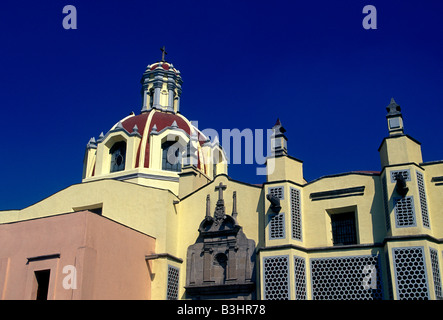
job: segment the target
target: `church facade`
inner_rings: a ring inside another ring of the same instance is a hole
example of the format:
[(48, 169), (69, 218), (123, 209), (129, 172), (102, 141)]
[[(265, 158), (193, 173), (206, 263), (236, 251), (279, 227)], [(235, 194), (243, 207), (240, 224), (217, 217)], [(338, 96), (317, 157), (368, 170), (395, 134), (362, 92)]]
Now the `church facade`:
[(337, 300), (380, 299), (387, 300), (422, 299), (443, 300), (441, 273), (443, 260), (443, 161), (423, 162), (420, 143), (405, 133), (401, 107), (392, 99), (387, 108), (387, 135), (379, 146), (381, 172), (357, 171), (321, 177), (308, 183), (303, 176), (303, 162), (288, 153), (285, 129), (279, 120), (274, 126), (271, 140), (272, 154), (267, 160), (267, 177), (261, 186), (230, 179), (226, 159), (222, 146), (211, 140), (180, 113), (180, 99), (183, 83), (179, 70), (164, 59), (146, 67), (141, 79), (142, 111), (117, 121), (111, 129), (88, 142), (85, 151), (82, 182), (66, 188), (24, 209), (0, 211), (0, 299), (188, 299)]

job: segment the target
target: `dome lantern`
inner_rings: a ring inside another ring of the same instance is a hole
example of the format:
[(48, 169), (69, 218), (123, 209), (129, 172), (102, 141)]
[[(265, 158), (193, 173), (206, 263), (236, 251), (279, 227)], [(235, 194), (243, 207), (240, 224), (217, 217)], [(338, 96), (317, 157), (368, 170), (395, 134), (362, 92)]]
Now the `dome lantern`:
[(162, 57), (161, 61), (148, 65), (142, 77), (141, 81), (142, 87), (141, 91), (142, 97), (142, 107), (141, 112), (146, 112), (155, 109), (175, 113), (180, 112), (180, 102), (182, 79), (179, 71), (170, 63), (165, 60), (165, 54), (167, 54), (164, 47), (161, 49), (162, 53)]

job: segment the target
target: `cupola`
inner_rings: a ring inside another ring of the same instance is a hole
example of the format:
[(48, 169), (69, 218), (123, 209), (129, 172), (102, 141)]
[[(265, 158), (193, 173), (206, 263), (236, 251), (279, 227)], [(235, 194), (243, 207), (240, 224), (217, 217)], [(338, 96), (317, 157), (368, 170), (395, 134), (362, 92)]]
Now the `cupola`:
[[(219, 144), (215, 146), (207, 142), (208, 138), (184, 116), (178, 112), (182, 81), (179, 71), (170, 63), (163, 60), (166, 53), (162, 48), (163, 55), (162, 60), (148, 66), (142, 77), (142, 83), (143, 105), (140, 114), (131, 113), (114, 124), (108, 132), (100, 134), (98, 138), (92, 137), (87, 144), (84, 160), (83, 182), (107, 178), (126, 181), (144, 185), (167, 189), (178, 195), (181, 189), (181, 194), (191, 192), (202, 184), (214, 179), (217, 174), (227, 174), (227, 162), (225, 158), (220, 159), (219, 155), (225, 155)], [(187, 176), (198, 177), (201, 181), (194, 183), (187, 182)], [(178, 187), (182, 180), (184, 185), (193, 186), (185, 190)], [(217, 154), (217, 161), (212, 160)]]
[(160, 110), (175, 113), (179, 112), (180, 108), (180, 98), (182, 91), (181, 86), (183, 82), (179, 71), (174, 67), (172, 63), (165, 61), (165, 56), (166, 52), (164, 46), (162, 49), (162, 60), (158, 62), (148, 65), (141, 79), (142, 89), (141, 88), (142, 102), (141, 112), (146, 112), (152, 109)]

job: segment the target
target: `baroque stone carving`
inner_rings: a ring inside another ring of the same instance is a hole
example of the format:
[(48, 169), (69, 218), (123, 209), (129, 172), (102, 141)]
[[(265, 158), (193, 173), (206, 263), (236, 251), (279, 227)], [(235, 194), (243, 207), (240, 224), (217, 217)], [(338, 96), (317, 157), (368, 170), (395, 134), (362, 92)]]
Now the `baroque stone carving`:
[(219, 194), (213, 216), (210, 215), (210, 196), (206, 197), (206, 215), (199, 227), (199, 236), (194, 245), (189, 246), (187, 252), (186, 296), (191, 299), (215, 299), (219, 298), (242, 299), (254, 299), (255, 285), (255, 242), (245, 236), (240, 225), (236, 222), (237, 212), (236, 204), (237, 198), (236, 192), (233, 193), (233, 204), (232, 215), (227, 215), (222, 192), (227, 189), (221, 182), (216, 188)]

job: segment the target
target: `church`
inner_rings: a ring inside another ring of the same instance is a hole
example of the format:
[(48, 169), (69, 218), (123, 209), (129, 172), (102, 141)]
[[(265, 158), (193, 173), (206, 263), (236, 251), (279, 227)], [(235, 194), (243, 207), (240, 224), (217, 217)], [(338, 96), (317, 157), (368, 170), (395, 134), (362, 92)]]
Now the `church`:
[(423, 162), (420, 142), (405, 133), (401, 107), (392, 98), (386, 109), (387, 136), (380, 139), (381, 172), (356, 171), (320, 177), (307, 182), (303, 175), (303, 162), (290, 154), (283, 124), (278, 120), (272, 128), (271, 153), (266, 162), (267, 173), (261, 186), (230, 179), (224, 147), (208, 137), (188, 120), (180, 108), (183, 81), (180, 71), (163, 56), (161, 60), (147, 66), (141, 78), (141, 104), (139, 113), (116, 120), (113, 126), (88, 142), (86, 146), (81, 183), (72, 185), (26, 208), (0, 212), (0, 300), (81, 300), (96, 299), (193, 300), (217, 299), (226, 300), (442, 300), (443, 296), (441, 277), (443, 258), (443, 160)]

